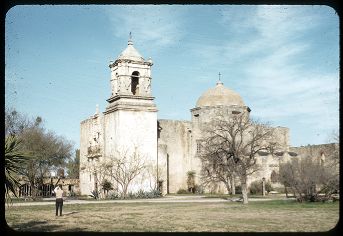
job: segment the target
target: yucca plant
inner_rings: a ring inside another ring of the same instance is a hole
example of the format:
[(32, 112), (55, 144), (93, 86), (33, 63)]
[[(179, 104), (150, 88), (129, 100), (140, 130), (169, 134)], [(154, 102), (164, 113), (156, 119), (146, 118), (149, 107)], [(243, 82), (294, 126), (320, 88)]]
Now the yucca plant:
[(21, 174), (22, 166), (26, 161), (28, 156), (19, 150), (20, 146), (20, 141), (13, 135), (9, 135), (11, 136), (6, 137), (5, 142), (5, 195), (7, 200), (11, 200), (11, 192), (15, 197), (19, 197), (17, 195), (17, 190), (20, 186), (19, 179), (19, 175)]

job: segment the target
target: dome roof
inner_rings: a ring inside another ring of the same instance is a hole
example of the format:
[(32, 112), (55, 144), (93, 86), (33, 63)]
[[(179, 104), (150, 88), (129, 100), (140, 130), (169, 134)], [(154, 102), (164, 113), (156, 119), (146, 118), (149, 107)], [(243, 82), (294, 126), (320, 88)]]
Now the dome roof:
[(204, 93), (201, 95), (196, 104), (196, 107), (212, 106), (223, 105), (228, 106), (232, 105), (245, 106), (243, 100), (239, 94), (225, 87), (221, 81), (218, 81), (215, 87), (208, 90)]
[(133, 47), (133, 43), (131, 39), (128, 41), (128, 45), (126, 49), (119, 55), (117, 59), (125, 59), (129, 60), (138, 61), (144, 62), (144, 59), (138, 51)]

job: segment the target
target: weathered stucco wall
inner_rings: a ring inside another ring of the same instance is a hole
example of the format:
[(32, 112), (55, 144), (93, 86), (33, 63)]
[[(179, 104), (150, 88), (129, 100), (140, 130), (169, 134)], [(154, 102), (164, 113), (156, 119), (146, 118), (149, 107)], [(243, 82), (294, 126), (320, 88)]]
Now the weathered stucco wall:
[(166, 156), (165, 152), (167, 152), (169, 163), (169, 193), (176, 193), (180, 188), (187, 189), (187, 171), (191, 170), (190, 164), (190, 133), (188, 132), (190, 129), (190, 121), (184, 121), (166, 120), (160, 119), (159, 121), (161, 129), (160, 135), (159, 144), (166, 144), (166, 150), (159, 151), (159, 154), (161, 157)]
[(140, 190), (140, 189), (148, 191), (152, 190), (156, 183), (155, 178), (157, 155), (157, 116), (156, 112), (133, 111), (119, 110), (105, 115), (105, 135), (106, 143), (104, 156), (107, 158), (112, 158), (116, 155), (123, 155), (126, 151), (130, 154), (135, 152), (139, 153), (139, 158), (145, 160), (146, 164), (150, 166), (154, 165), (155, 167), (151, 167), (151, 177), (147, 174), (138, 176), (131, 186), (129, 190), (134, 192)]
[(88, 152), (89, 140), (91, 136), (92, 124), (92, 118), (91, 118), (81, 122), (80, 133), (80, 176), (79, 174), (80, 182), (80, 187), (81, 195), (90, 194), (94, 185), (93, 178), (92, 180), (91, 173), (86, 172), (86, 167), (88, 160), (87, 156)]
[(339, 144), (337, 143), (332, 143), (328, 144), (310, 145), (305, 146), (295, 147), (290, 147), (290, 151), (296, 153), (298, 158), (307, 157), (311, 157), (315, 160), (318, 161), (323, 160), (324, 162), (329, 161), (333, 158), (335, 158), (339, 157)]

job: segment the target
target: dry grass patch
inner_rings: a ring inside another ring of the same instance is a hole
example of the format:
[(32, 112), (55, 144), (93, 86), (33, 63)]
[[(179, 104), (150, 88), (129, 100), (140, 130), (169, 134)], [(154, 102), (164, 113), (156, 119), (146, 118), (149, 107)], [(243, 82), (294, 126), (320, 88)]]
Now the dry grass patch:
[(28, 206), (12, 207), (6, 210), (6, 219), (9, 226), (16, 230), (23, 231), (45, 231), (49, 232), (60, 231), (92, 231), (111, 232), (150, 231), (179, 232), (192, 231), (231, 232), (302, 232), (325, 231), (332, 229), (338, 223), (339, 213), (339, 203), (295, 203), (287, 201), (267, 201), (263, 202), (250, 202), (247, 206), (240, 203), (226, 202), (211, 203), (207, 202), (197, 203), (107, 203), (64, 205), (64, 217), (55, 217), (55, 205), (41, 206)]

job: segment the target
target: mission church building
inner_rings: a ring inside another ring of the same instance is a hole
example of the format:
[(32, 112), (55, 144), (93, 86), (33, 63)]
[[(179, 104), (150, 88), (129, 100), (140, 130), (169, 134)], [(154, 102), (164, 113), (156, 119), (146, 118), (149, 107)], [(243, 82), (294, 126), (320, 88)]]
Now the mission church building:
[[(157, 110), (152, 93), (152, 86), (151, 68), (153, 64), (151, 59), (145, 60), (135, 48), (130, 36), (127, 47), (118, 57), (115, 61), (110, 63), (111, 77), (111, 95), (107, 100), (108, 104), (104, 112), (100, 113), (97, 107), (95, 115), (81, 122), (80, 153), (80, 186), (81, 194), (89, 195), (94, 189), (100, 189), (98, 178), (100, 170), (92, 169), (88, 167), (116, 156), (123, 152), (128, 153), (139, 152), (139, 156), (145, 159), (151, 168), (149, 173), (139, 175), (130, 186), (129, 191), (135, 191), (142, 190), (149, 191), (158, 185), (163, 194), (170, 193), (175, 193), (180, 189), (187, 189), (187, 172), (195, 171), (195, 183), (201, 185), (200, 174), (201, 162), (197, 155), (200, 147), (199, 143), (203, 138), (203, 127), (220, 112), (228, 118), (242, 112), (249, 116), (251, 110), (244, 102), (240, 95), (228, 88), (219, 80), (216, 85), (205, 92), (200, 96), (194, 108), (190, 109), (191, 121), (157, 119)], [(293, 152), (289, 152), (289, 129), (284, 127), (274, 127), (277, 141), (281, 146), (279, 154), (274, 156), (262, 152), (257, 159), (262, 168), (251, 177), (249, 181), (265, 179), (270, 180), (272, 174), (278, 173), (280, 159), (285, 160), (291, 158)], [(210, 191), (226, 193), (226, 188), (221, 183), (206, 190)]]

